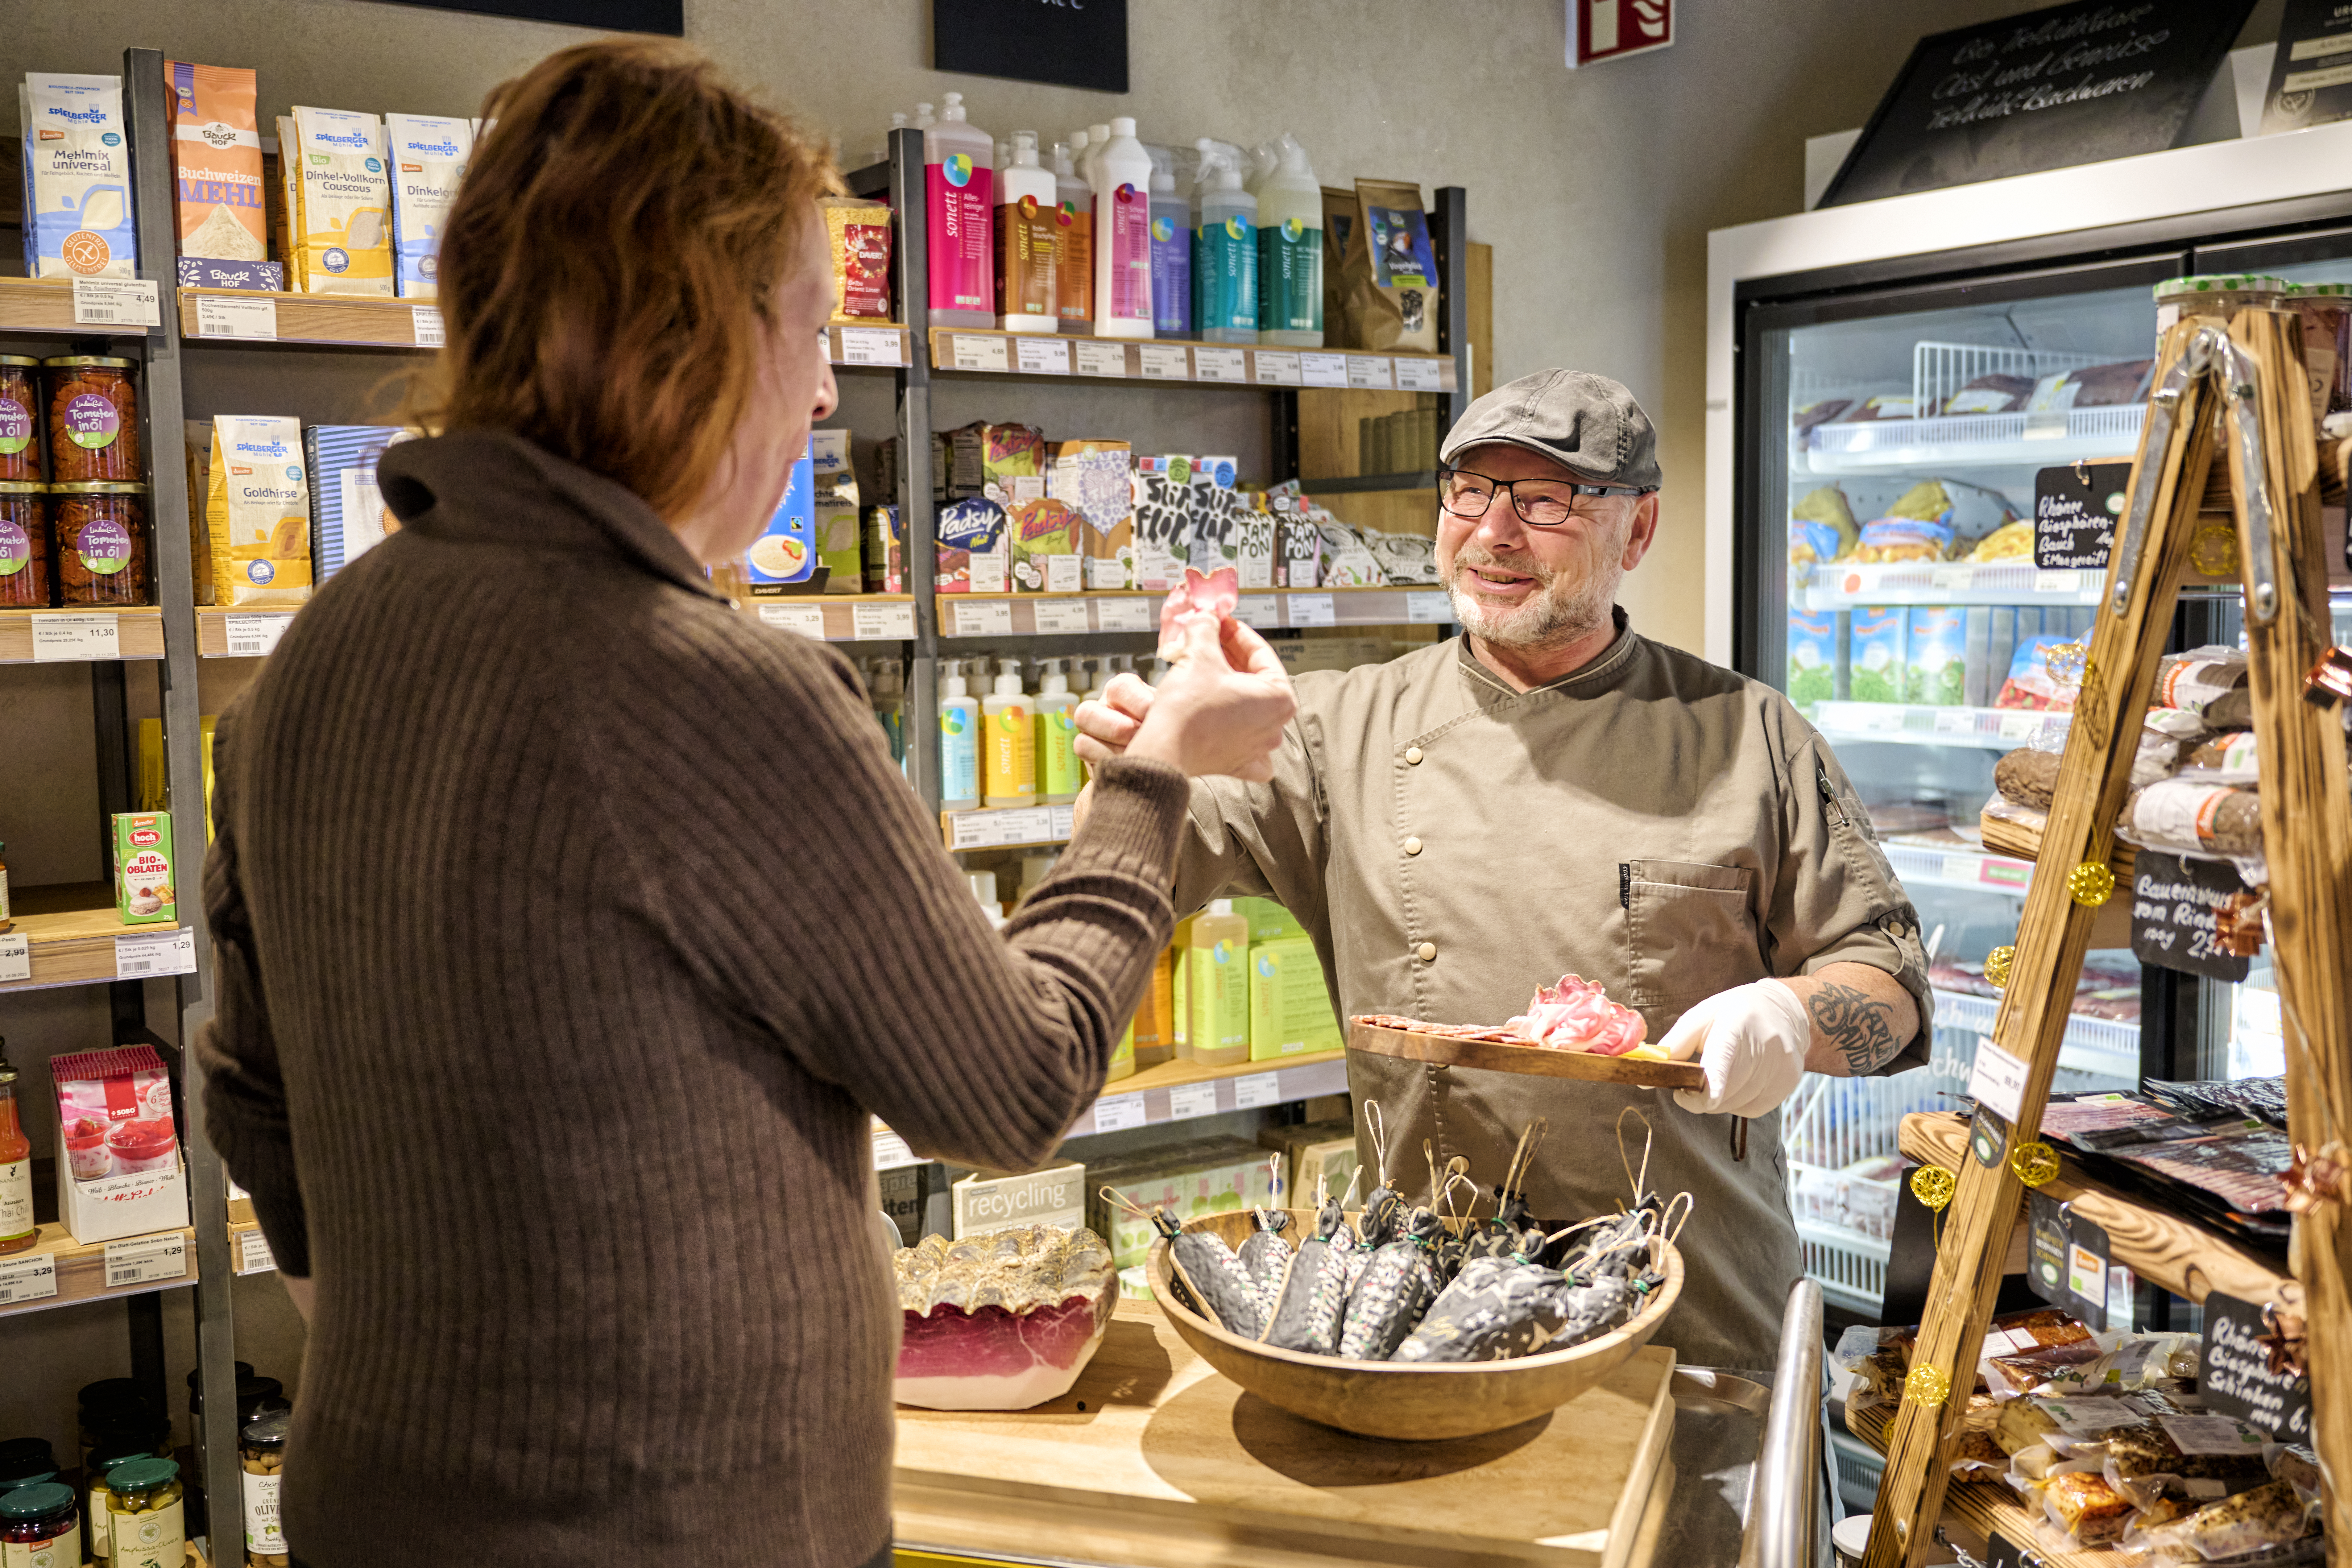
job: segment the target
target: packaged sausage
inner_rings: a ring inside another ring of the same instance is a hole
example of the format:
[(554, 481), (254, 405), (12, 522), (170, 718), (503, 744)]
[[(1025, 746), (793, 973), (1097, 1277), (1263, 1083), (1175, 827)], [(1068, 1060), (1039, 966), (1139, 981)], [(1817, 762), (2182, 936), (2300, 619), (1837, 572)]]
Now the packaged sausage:
[(2259, 802), (2254, 791), (2185, 777), (2158, 781), (2128, 795), (2116, 824), (2116, 835), (2139, 847), (2171, 853), (2245, 856), (2260, 853), (2263, 841)]

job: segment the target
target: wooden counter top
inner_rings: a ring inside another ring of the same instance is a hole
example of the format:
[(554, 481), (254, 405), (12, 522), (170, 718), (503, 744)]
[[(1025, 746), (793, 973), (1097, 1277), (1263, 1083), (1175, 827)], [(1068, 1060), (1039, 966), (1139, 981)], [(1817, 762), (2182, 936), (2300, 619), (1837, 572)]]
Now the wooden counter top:
[(1375, 1563), (1450, 1568), (1496, 1562), (1644, 1568), (1672, 1490), (1673, 1352), (1654, 1344), (1635, 1353), (1611, 1379), (1549, 1417), (1483, 1437), (1420, 1445), (1356, 1437), (1294, 1417), (1245, 1394), (1191, 1352), (1150, 1302), (1122, 1300), (1098, 1353), (1068, 1395), (1028, 1412), (961, 1414), (899, 1408), (895, 1490), (897, 1539), (901, 1554), (1040, 1557), (1160, 1568)]

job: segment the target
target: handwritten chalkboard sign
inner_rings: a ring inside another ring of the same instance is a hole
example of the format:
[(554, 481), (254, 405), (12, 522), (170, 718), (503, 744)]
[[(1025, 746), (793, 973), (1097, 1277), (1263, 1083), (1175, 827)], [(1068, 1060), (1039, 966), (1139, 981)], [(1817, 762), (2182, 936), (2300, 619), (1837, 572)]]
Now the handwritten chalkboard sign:
[(1128, 0), (932, 0), (933, 68), (1119, 93), (1129, 92)]
[(2126, 463), (2070, 465), (2040, 469), (2036, 475), (2034, 510), (2034, 559), (2037, 569), (2105, 571), (2113, 545), (2116, 527), (2125, 505), (2131, 465)]
[(2174, 145), (2252, 7), (2252, 0), (2077, 0), (2069, 4), (1923, 38), (1821, 199), (1824, 207), (2155, 152)]
[(2141, 963), (2230, 982), (2245, 980), (2251, 962), (2229, 953), (2219, 940), (2217, 911), (2236, 894), (2249, 890), (2231, 863), (2143, 850), (2134, 858), (2130, 946)]
[(555, 22), (602, 31), (625, 31), (683, 37), (683, 0), (403, 0), (425, 7), (519, 19)]
[(2240, 1418), (2284, 1442), (2308, 1444), (2311, 1440), (2311, 1386), (2308, 1375), (2271, 1370), (2268, 1349), (2258, 1339), (2264, 1330), (2262, 1307), (2214, 1291), (2206, 1297), (2199, 1391), (2212, 1412)]

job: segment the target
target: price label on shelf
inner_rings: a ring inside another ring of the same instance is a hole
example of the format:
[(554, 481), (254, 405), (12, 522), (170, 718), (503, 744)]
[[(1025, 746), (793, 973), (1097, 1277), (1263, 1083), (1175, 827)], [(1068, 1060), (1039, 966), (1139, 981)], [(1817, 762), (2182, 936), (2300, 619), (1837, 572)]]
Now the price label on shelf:
[(1069, 374), (1071, 366), (1070, 343), (1068, 339), (1022, 337), (1015, 340), (1017, 366), (1024, 374)]
[(1076, 342), (1076, 368), (1078, 374), (1123, 378), (1128, 374), (1126, 347), (1119, 342)]
[(196, 298), (196, 334), (197, 338), (274, 341), (278, 339), (277, 300), (268, 297), (232, 298), (206, 295)]
[(225, 617), (226, 653), (228, 657), (263, 657), (274, 652), (292, 617), (291, 613), (278, 614), (245, 614), (230, 615)]
[(239, 1233), (239, 1254), (235, 1271), (240, 1276), (275, 1271), (277, 1268), (272, 1251), (265, 1236), (257, 1228)]
[(439, 349), (446, 346), (446, 328), (442, 313), (436, 306), (416, 305), (411, 308), (412, 330), (415, 345), (419, 348)]
[(1279, 597), (1270, 595), (1241, 595), (1235, 608), (1235, 617), (1244, 624), (1256, 629), (1275, 629), (1282, 625)]
[(1999, 736), (2003, 741), (2021, 741), (2029, 739), (2038, 732), (2042, 726), (2043, 716), (2040, 711), (2026, 710), (2002, 713), (1999, 722)]
[(111, 1241), (105, 1245), (104, 1262), (106, 1289), (112, 1289), (187, 1277), (186, 1238), (177, 1231), (165, 1234)]
[(1351, 355), (1347, 356), (1347, 385), (1352, 389), (1368, 390), (1391, 390), (1394, 384), (1391, 360), (1385, 356)]
[(1170, 1092), (1171, 1120), (1180, 1121), (1213, 1115), (1218, 1111), (1216, 1086), (1214, 1080), (1175, 1087)]
[(1012, 604), (1004, 600), (979, 601), (954, 605), (954, 635), (960, 637), (1007, 637), (1013, 634)]
[(152, 280), (76, 278), (72, 280), (73, 317), (76, 325), (160, 327), (161, 323), (159, 285)]
[(1450, 623), (1454, 618), (1450, 595), (1443, 591), (1430, 592), (1411, 592), (1406, 595), (1408, 625), (1434, 625)]
[(31, 976), (29, 937), (23, 932), (8, 935), (0, 935), (0, 984), (29, 983)]
[(1096, 602), (1098, 628), (1103, 631), (1150, 631), (1155, 626), (1155, 608), (1150, 600), (1139, 597), (1127, 598), (1102, 599)]
[(1348, 356), (1341, 353), (1301, 353), (1298, 356), (1303, 385), (1309, 387), (1345, 388), (1349, 385)]
[(1971, 565), (1964, 564), (1935, 566), (1930, 574), (1932, 590), (1938, 593), (1967, 591), (1973, 585), (1974, 569)]
[(1260, 349), (1254, 353), (1255, 381), (1260, 384), (1297, 385), (1302, 384), (1302, 374), (1299, 354), (1294, 352)]
[(1999, 1113), (2007, 1122), (2016, 1122), (2027, 1074), (2027, 1064), (1989, 1038), (1980, 1038), (1969, 1081), (1967, 1095)]
[(1975, 711), (1964, 709), (1939, 710), (1933, 714), (1933, 732), (1943, 735), (1972, 735), (1978, 732), (1979, 725)]
[(838, 329), (842, 363), (851, 365), (899, 366), (905, 363), (902, 332), (896, 328), (872, 328), (843, 327)]
[(1307, 594), (1292, 593), (1287, 599), (1287, 624), (1291, 628), (1337, 626), (1335, 596), (1329, 594)]
[(877, 1121), (874, 1126), (872, 1135), (874, 1167), (877, 1171), (902, 1168), (926, 1163), (912, 1152), (903, 1138)]
[(911, 640), (915, 635), (914, 605), (910, 603), (887, 603), (878, 605), (862, 604), (852, 605), (853, 636), (856, 640)]
[(117, 979), (121, 980), (194, 973), (196, 968), (193, 929), (184, 928), (149, 935), (125, 935), (115, 938)]
[(40, 1252), (11, 1258), (0, 1258), (0, 1306), (16, 1305), (55, 1297), (58, 1293), (55, 1253)]
[(1140, 374), (1145, 379), (1182, 380), (1190, 378), (1188, 353), (1183, 345), (1141, 344), (1138, 348)]
[(1081, 599), (1064, 599), (1047, 598), (1035, 601), (1033, 610), (1036, 633), (1043, 635), (1072, 635), (1087, 633), (1092, 630), (1087, 600)]
[(121, 655), (118, 616), (110, 615), (36, 615), (29, 619), (34, 663), (118, 659)]
[(952, 368), (965, 371), (1006, 372), (1009, 365), (1005, 339), (1002, 337), (956, 333), (950, 335)]
[(1278, 1072), (1269, 1071), (1234, 1079), (1237, 1110), (1259, 1109), (1281, 1103)]
[(1398, 357), (1394, 362), (1397, 389), (1402, 391), (1437, 393), (1443, 391), (1442, 362), (1438, 360)]
[(2072, 596), (2081, 592), (2080, 582), (2083, 574), (2071, 570), (2036, 571), (2033, 580), (2033, 592), (2036, 596)]
[(1942, 880), (1974, 884), (1979, 880), (1980, 858), (1964, 853), (1941, 856), (1939, 875)]
[(1094, 1110), (1095, 1131), (1100, 1133), (1122, 1131), (1144, 1126), (1148, 1119), (1144, 1094), (1140, 1091), (1103, 1097), (1097, 1100)]
[(761, 604), (757, 606), (758, 617), (764, 625), (798, 633), (814, 640), (824, 640), (826, 636), (823, 606), (814, 604)]
[(1049, 837), (1055, 840), (1066, 840), (1073, 835), (1075, 828), (1075, 803), (1066, 803), (1049, 806)]
[(1237, 348), (1196, 347), (1192, 352), (1195, 378), (1201, 381), (1240, 384), (1247, 382), (1244, 350)]
[[(958, 851), (1048, 842), (1055, 837), (1055, 807), (1038, 806), (964, 811), (950, 814), (950, 847)], [(1066, 825), (1059, 836), (1067, 837)]]

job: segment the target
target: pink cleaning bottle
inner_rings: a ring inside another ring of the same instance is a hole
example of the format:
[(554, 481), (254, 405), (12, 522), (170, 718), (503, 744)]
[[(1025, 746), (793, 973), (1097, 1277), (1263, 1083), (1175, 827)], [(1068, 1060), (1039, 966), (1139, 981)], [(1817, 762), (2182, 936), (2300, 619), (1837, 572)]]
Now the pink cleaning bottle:
[(993, 142), (987, 132), (967, 123), (961, 93), (947, 93), (940, 121), (925, 131), (925, 179), (927, 202), (929, 318), (932, 325), (981, 328), (994, 327)]

